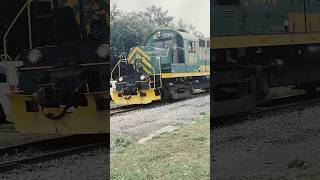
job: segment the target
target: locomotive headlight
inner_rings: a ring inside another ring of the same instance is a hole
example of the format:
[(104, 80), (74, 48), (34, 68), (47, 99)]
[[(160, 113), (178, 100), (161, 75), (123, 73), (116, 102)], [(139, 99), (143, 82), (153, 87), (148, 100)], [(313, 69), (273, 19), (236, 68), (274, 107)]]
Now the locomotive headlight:
[(42, 57), (42, 55), (41, 51), (37, 49), (34, 49), (30, 51), (27, 57), (27, 58), (31, 64), (35, 64), (39, 62)]
[(121, 77), (119, 78), (119, 82), (121, 82), (125, 79), (122, 77)]
[(140, 80), (142, 80), (146, 79), (146, 76), (145, 75), (141, 75), (140, 78)]
[(100, 58), (106, 58), (109, 54), (109, 45), (106, 43), (99, 45), (96, 52)]

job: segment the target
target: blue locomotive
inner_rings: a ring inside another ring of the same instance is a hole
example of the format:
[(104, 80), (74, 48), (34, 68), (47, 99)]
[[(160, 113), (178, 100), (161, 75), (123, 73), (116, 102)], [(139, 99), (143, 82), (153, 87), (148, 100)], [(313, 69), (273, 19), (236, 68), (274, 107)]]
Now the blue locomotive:
[(176, 99), (189, 97), (194, 89), (209, 89), (210, 85), (210, 43), (208, 39), (196, 37), (188, 33), (174, 30), (165, 29), (155, 31), (147, 38), (142, 46), (135, 47), (131, 49), (128, 57), (121, 59), (115, 67), (112, 72), (111, 90), (110, 91), (112, 99), (116, 104), (147, 104), (162, 99)]

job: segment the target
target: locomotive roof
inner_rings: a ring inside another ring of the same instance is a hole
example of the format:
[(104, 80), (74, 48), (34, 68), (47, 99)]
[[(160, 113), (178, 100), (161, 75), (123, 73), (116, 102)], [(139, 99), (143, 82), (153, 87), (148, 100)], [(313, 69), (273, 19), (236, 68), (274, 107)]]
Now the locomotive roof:
[(151, 34), (153, 34), (160, 31), (171, 31), (182, 36), (183, 38), (183, 39), (191, 41), (199, 41), (199, 38), (189, 33), (185, 32), (178, 31), (170, 29), (160, 29), (155, 31)]
[(184, 38), (182, 39), (193, 41), (199, 41), (199, 38), (191, 34), (185, 32), (175, 31), (178, 33)]

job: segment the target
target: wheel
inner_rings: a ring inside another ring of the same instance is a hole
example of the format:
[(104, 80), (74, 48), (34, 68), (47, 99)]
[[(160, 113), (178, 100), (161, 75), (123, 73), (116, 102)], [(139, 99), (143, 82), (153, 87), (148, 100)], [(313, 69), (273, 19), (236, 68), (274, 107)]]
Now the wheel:
[(168, 89), (170, 88), (168, 87), (164, 87), (160, 89), (161, 93), (161, 99), (167, 100), (171, 100), (172, 98), (172, 97)]

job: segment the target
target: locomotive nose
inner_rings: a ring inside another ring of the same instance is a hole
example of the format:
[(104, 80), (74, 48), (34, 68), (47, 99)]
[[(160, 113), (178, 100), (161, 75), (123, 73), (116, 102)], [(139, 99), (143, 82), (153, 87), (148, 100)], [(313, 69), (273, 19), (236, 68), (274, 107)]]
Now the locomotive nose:
[(151, 75), (153, 71), (154, 68), (151, 62), (151, 58), (148, 53), (144, 51), (143, 47), (136, 47), (132, 49), (129, 56), (128, 61), (130, 64), (134, 64), (135, 68), (135, 69), (148, 75)]
[(121, 91), (122, 95), (126, 96), (131, 95), (132, 95), (136, 94), (136, 90), (137, 92), (135, 84), (128, 84), (130, 85), (126, 85), (125, 88), (124, 87)]

